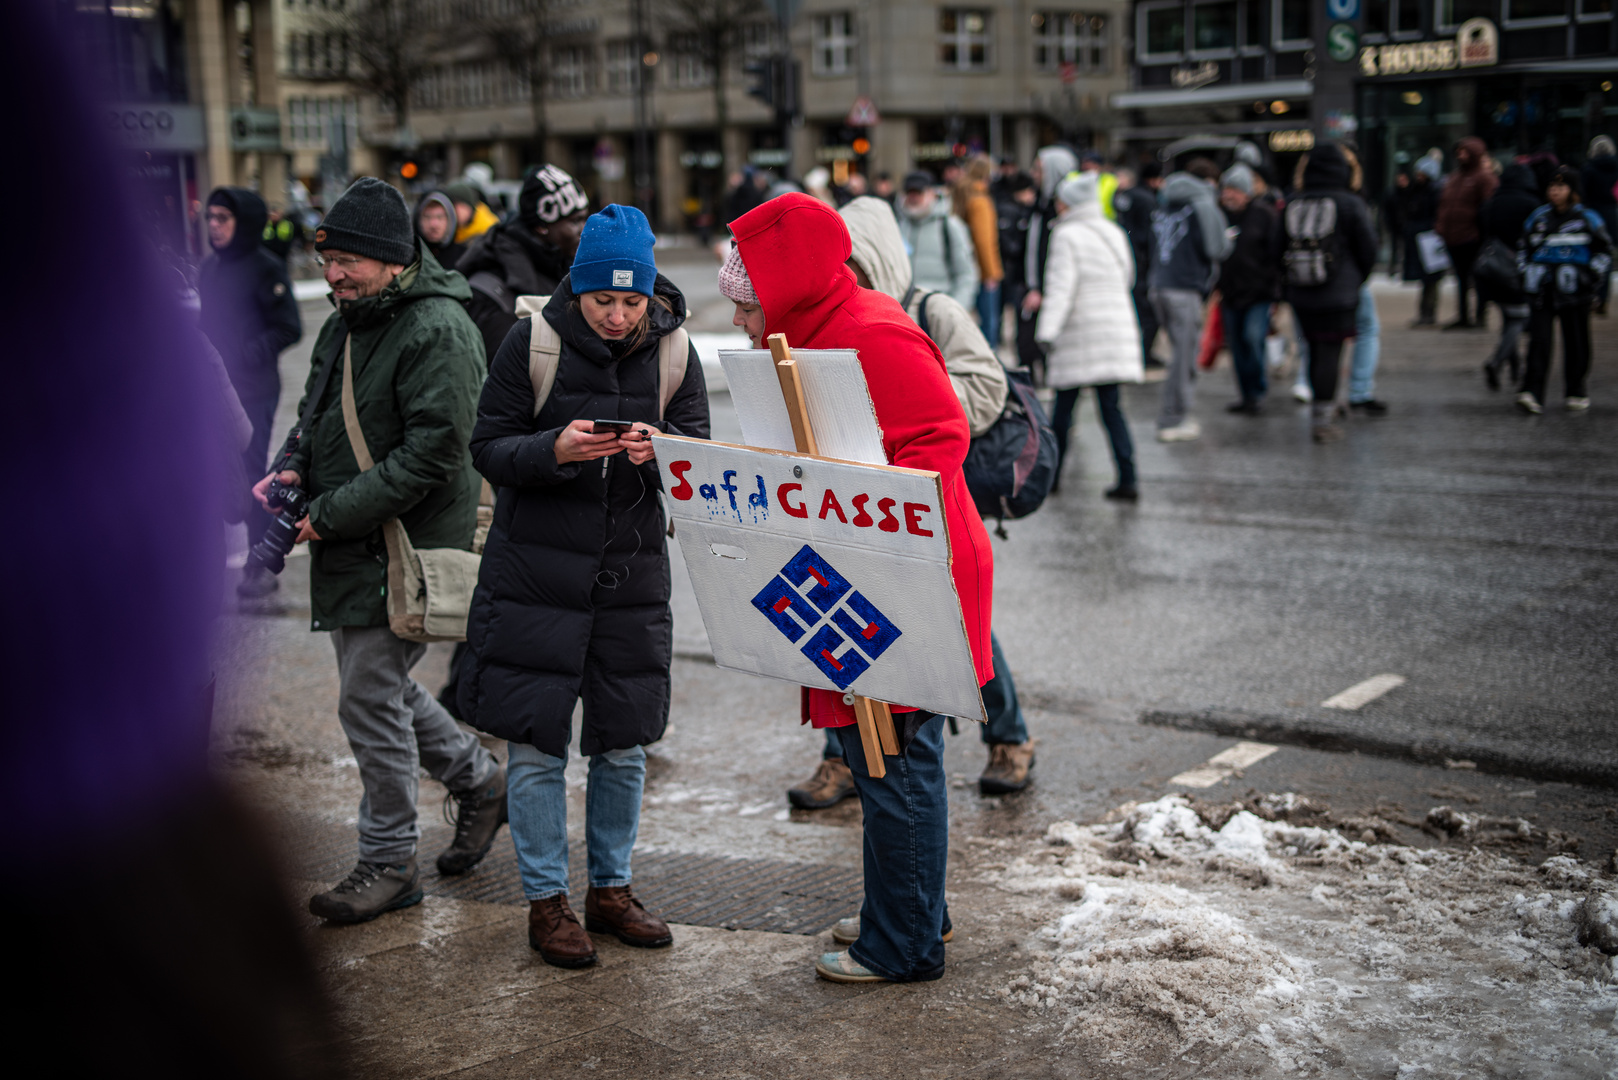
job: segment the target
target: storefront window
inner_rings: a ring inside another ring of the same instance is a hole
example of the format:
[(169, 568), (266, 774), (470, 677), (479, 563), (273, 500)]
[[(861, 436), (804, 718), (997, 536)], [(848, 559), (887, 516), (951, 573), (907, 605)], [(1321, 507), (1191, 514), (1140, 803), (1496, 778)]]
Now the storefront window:
[(1369, 0), (1366, 6), (1366, 32), (1374, 34), (1395, 34), (1417, 32), (1421, 29), (1421, 0)]
[(1185, 21), (1183, 4), (1175, 3), (1171, 6), (1158, 6), (1150, 7), (1143, 5), (1141, 9), (1145, 28), (1145, 53), (1161, 55), (1171, 54), (1177, 55), (1185, 48)]
[(1613, 10), (1613, 0), (1578, 0), (1578, 14), (1581, 19), (1590, 18), (1610, 18)]
[(1213, 2), (1195, 4), (1193, 8), (1193, 49), (1198, 50), (1224, 50), (1234, 48), (1236, 43), (1237, 21), (1237, 5), (1235, 0), (1218, 0)]
[(1276, 0), (1277, 20), (1277, 47), (1307, 47), (1309, 40), (1310, 3), (1306, 0)]
[(1497, 20), (1501, 18), (1501, 0), (1437, 0), (1438, 24), (1443, 27), (1454, 27), (1472, 17), (1483, 17)]
[(1567, 22), (1567, 6), (1565, 0), (1506, 0), (1505, 20), (1508, 24), (1531, 20), (1541, 24), (1562, 23)]

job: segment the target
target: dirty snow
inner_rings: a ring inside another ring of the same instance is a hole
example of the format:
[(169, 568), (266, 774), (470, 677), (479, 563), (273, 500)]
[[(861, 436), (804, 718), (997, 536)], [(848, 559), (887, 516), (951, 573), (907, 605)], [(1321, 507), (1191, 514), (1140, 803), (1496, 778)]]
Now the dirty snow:
[[(1331, 821), (1295, 795), (1263, 796), (1240, 809), (1207, 807), (1177, 795), (1121, 808), (1107, 824), (1053, 823), (1041, 846), (988, 873), (987, 881), (1009, 891), (1052, 901), (1053, 917), (1028, 945), (1034, 961), (997, 993), (1006, 1003), (1062, 1021), (1071, 1035), (1095, 1043), (1116, 1062), (1135, 1056), (1193, 1066), (1218, 1060), (1222, 1074), (1387, 1076), (1409, 1080), (1458, 1077), (1618, 1077), (1618, 931), (1618, 892), (1610, 872), (1559, 854), (1538, 867), (1472, 846), (1424, 850), (1378, 841), (1376, 820), (1334, 827), (1290, 823), (1288, 817)], [(1461, 836), (1517, 823), (1468, 821), (1435, 812), (1437, 825)]]

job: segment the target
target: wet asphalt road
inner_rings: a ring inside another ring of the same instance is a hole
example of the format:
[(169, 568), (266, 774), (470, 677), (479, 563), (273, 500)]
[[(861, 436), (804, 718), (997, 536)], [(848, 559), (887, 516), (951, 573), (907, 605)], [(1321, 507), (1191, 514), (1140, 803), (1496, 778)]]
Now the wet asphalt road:
[[(1090, 399), (1082, 404), (1061, 492), (996, 543), (995, 621), (1041, 747), (1035, 787), (1021, 799), (979, 800), (970, 788), (984, 758), (972, 733), (950, 741), (957, 821), (986, 831), (1040, 829), (1055, 817), (1091, 818), (1127, 799), (1162, 795), (1173, 776), (1250, 734), (1284, 749), (1203, 795), (1228, 798), (1248, 789), (1300, 791), (1347, 811), (1413, 821), (1446, 800), (1471, 811), (1516, 816), (1584, 836), (1583, 856), (1611, 850), (1618, 836), (1611, 791), (1618, 783), (1614, 592), (1618, 590), (1618, 335), (1612, 322), (1597, 320), (1591, 412), (1563, 414), (1556, 373), (1546, 416), (1517, 416), (1505, 392), (1489, 393), (1477, 371), (1494, 335), (1406, 330), (1413, 294), (1391, 287), (1378, 292), (1385, 343), (1377, 394), (1392, 407), (1385, 419), (1354, 418), (1345, 442), (1319, 448), (1308, 441), (1306, 411), (1291, 401), (1284, 373), (1259, 419), (1224, 414), (1233, 391), (1228, 364), (1199, 380), (1200, 442), (1165, 446), (1153, 440), (1157, 385), (1127, 388), (1124, 403), (1136, 442), (1142, 501), (1132, 507), (1103, 500), (1112, 466)], [(706, 641), (685, 576), (676, 564), (677, 725), (686, 735), (708, 715), (731, 733), (759, 714), (795, 712), (787, 694), (708, 666)], [(773, 798), (812, 767), (815, 739), (806, 731), (737, 777), (739, 799)], [(728, 310), (712, 287), (713, 264), (690, 254), (665, 265), (690, 298), (693, 329), (728, 330)], [(1326, 698), (1382, 673), (1402, 675), (1406, 683), (1355, 711), (1321, 709)], [(715, 435), (735, 430), (728, 394), (714, 394)], [(306, 362), (307, 341), (282, 359), (288, 374)], [(1443, 759), (1474, 761), (1482, 771), (1443, 769)], [(703, 752), (684, 764), (699, 776)]]

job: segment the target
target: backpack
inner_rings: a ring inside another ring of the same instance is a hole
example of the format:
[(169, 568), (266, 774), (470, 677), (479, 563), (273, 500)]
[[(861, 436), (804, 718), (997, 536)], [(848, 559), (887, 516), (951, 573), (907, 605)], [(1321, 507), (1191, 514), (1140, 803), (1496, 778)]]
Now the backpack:
[[(529, 367), (530, 380), (535, 395), (533, 414), (536, 418), (549, 397), (559, 364), (560, 338), (553, 327), (539, 314), (550, 300), (550, 296), (518, 296), (515, 301), (515, 312), (519, 318), (532, 318)], [(689, 357), (689, 334), (682, 325), (660, 340), (658, 345), (659, 417), (661, 421), (670, 401), (683, 382)]]
[(1491, 237), (1484, 241), (1474, 261), (1472, 270), (1480, 296), (1498, 303), (1522, 303), (1524, 299), (1521, 275), (1518, 270), (1516, 253), (1497, 237)]
[[(1008, 395), (1002, 414), (990, 429), (972, 440), (962, 467), (968, 490), (981, 516), (997, 518), (996, 535), (1007, 538), (1003, 520), (1023, 518), (1039, 508), (1048, 494), (1057, 472), (1057, 449), (1054, 431), (1035, 395), (1029, 373), (1019, 370), (1007, 371)], [(931, 339), (926, 303), (935, 293), (923, 293), (916, 319), (921, 330)]]
[(1322, 197), (1295, 199), (1287, 204), (1285, 211), (1287, 242), (1284, 258), (1288, 283), (1294, 286), (1305, 287), (1322, 286), (1330, 280), (1336, 258), (1337, 236), (1337, 205), (1334, 199)]

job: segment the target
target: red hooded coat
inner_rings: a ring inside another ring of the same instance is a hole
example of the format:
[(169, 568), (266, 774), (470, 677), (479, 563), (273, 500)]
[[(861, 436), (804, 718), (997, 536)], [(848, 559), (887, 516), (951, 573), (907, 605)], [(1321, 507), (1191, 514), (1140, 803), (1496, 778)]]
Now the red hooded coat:
[[(852, 251), (847, 227), (837, 212), (809, 196), (793, 193), (766, 202), (730, 224), (743, 262), (766, 318), (766, 334), (783, 333), (792, 348), (858, 350), (890, 464), (940, 473), (954, 577), (980, 686), (993, 676), (990, 643), (993, 558), (988, 536), (968, 494), (961, 469), (970, 441), (968, 425), (938, 349), (890, 296), (860, 287), (845, 263)], [(816, 727), (846, 726), (855, 722), (853, 710), (835, 691), (808, 690), (808, 715)]]

